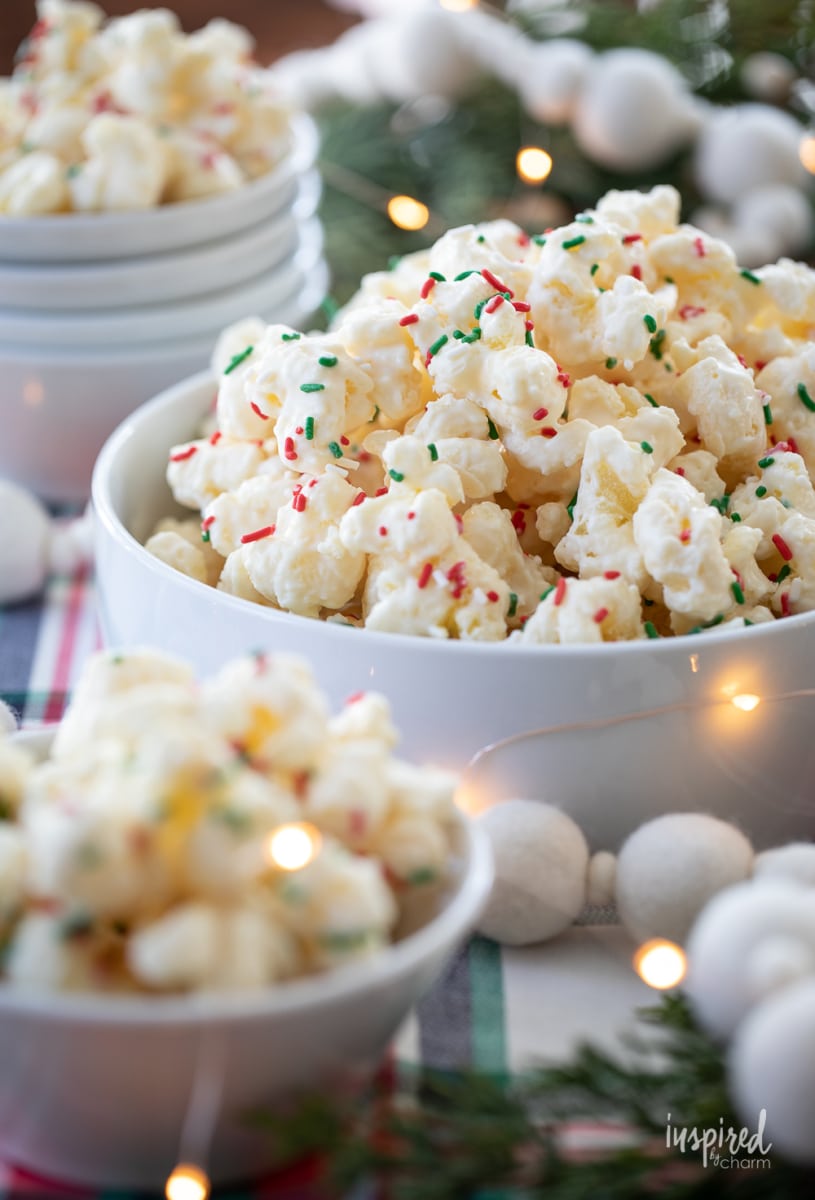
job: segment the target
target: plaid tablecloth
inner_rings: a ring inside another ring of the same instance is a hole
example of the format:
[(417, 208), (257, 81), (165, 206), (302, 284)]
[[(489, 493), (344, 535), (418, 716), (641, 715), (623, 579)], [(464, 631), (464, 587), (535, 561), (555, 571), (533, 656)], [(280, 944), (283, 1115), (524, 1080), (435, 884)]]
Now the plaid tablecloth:
[[(619, 927), (577, 929), (548, 947), (503, 951), (490, 941), (476, 937), (451, 960), (438, 984), (411, 1015), (396, 1040), (394, 1052), (398, 1061), (449, 1069), (472, 1067), (504, 1074), (536, 1062), (560, 1060), (589, 1035), (598, 1044), (615, 1044), (618, 1033), (630, 1023), (633, 1008), (653, 998), (630, 969), (631, 949)], [(52, 577), (43, 595), (36, 600), (0, 610), (0, 695), (17, 713), (25, 727), (59, 721), (86, 656), (100, 644), (91, 571), (83, 567), (71, 577)], [(37, 1178), (0, 1161), (0, 1200), (137, 1200), (132, 1193), (92, 1192)], [(313, 1199), (307, 1167), (253, 1186), (250, 1190), (216, 1192), (217, 1200)], [(603, 1128), (591, 1126), (578, 1131), (578, 1136), (597, 1138)]]

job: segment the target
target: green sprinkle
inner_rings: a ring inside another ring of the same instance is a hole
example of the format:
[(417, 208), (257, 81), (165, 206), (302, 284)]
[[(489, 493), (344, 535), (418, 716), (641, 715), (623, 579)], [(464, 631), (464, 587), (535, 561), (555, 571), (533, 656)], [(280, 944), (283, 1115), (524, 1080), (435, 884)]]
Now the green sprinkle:
[(461, 281), (465, 279), (474, 274), (480, 274), (480, 272), (474, 269), (470, 269), (462, 272), (453, 278), (455, 282)]
[(806, 408), (810, 411), (815, 412), (815, 404), (806, 386), (802, 381), (797, 386), (797, 395)]
[(210, 530), (206, 530), (201, 532), (201, 541), (205, 543), (211, 543), (211, 537), (209, 531)]
[(763, 412), (764, 416), (765, 424), (769, 426), (773, 423), (773, 418), (771, 408), (769, 403), (765, 403), (763, 406)]
[(224, 371), (224, 375), (228, 375), (232, 372), (248, 358), (252, 353), (254, 349), (253, 345), (248, 345), (245, 350), (233, 356), (228, 365)]
[(300, 385), (300, 391), (308, 394), (319, 392), (325, 389), (325, 385), (317, 382), (310, 382)]
[(305, 420), (305, 436), (306, 440), (313, 440), (314, 434), (314, 418), (310, 416)]
[(66, 178), (71, 179), (76, 178), (80, 173), (82, 169), (82, 164), (78, 163), (69, 165), (66, 171)]
[(732, 522), (737, 523), (741, 522), (742, 519), (739, 513), (736, 512), (729, 515)]
[(652, 338), (649, 344), (649, 352), (659, 361), (662, 357), (662, 344), (666, 336), (666, 329), (660, 329)]
[(659, 407), (658, 403), (652, 395), (648, 393), (644, 393), (644, 397), (649, 404), (653, 407)]
[(356, 931), (340, 931), (321, 934), (318, 939), (320, 944), (333, 951), (341, 953), (349, 952), (364, 947), (369, 940), (369, 932), (364, 930)]
[(573, 520), (574, 509), (578, 498), (578, 492), (576, 491), (570, 501), (566, 506), (568, 514), (571, 520)]
[(756, 496), (760, 498), (764, 497), (767, 493), (767, 489), (764, 485), (760, 485), (760, 486), (756, 488)]
[(551, 593), (555, 591), (555, 585), (552, 585), (543, 592), (541, 594), (539, 598), (541, 602), (545, 600)]
[(747, 618), (743, 618), (744, 625), (745, 627), (754, 625), (753, 621)]
[(662, 364), (664, 365), (666, 371), (672, 371), (673, 369), (673, 364), (668, 362)]
[(491, 440), (498, 440), (499, 436), (498, 430), (492, 420), (488, 416), (488, 435)]
[(433, 271), (429, 271), (429, 277), (432, 278), (438, 282), (446, 282), (446, 278), (443, 274)]
[(531, 331), (527, 330), (525, 333), (525, 344), (531, 348), (535, 348), (534, 338)]
[(577, 222), (587, 224), (594, 224), (594, 218), (587, 214), (580, 213), (573, 219)]
[(674, 284), (675, 281), (673, 277), (666, 275), (664, 277), (664, 282), (668, 283), (669, 284)]
[(416, 870), (409, 875), (407, 880), (408, 884), (415, 886), (425, 885), (434, 882), (437, 878), (436, 873), (431, 867), (424, 867)]
[(439, 456), (438, 455), (437, 447), (434, 443), (430, 443), (427, 447), (430, 455), (431, 461), (437, 461)]
[(301, 333), (285, 333), (281, 335), (281, 341), (288, 342), (301, 339)]
[(613, 369), (617, 364), (618, 360), (614, 357), (608, 357), (605, 363), (606, 369)]
[(390, 469), (388, 472), (389, 476), (396, 482), (402, 482), (405, 477), (403, 473), (393, 469)]
[(328, 442), (328, 448), (333, 456), (333, 457), (338, 459), (343, 457), (343, 452), (341, 446), (336, 441)]
[(792, 507), (791, 503), (788, 499), (784, 498), (781, 501), (782, 506), (787, 509)]
[(745, 603), (745, 599), (743, 591), (740, 585), (736, 580), (731, 583), (731, 589), (737, 604), (742, 605)]
[(391, 255), (388, 260), (388, 270), (391, 271), (395, 270), (402, 261), (402, 256), (396, 255)]
[(509, 597), (509, 606), (507, 614), (508, 618), (512, 618), (516, 615), (518, 602), (518, 596), (515, 592), (510, 592)]
[(644, 323), (649, 332), (652, 334), (656, 333), (657, 329), (657, 321), (652, 315), (646, 314), (643, 318)]
[(483, 244), (486, 240), (485, 236), (480, 234), (477, 238), (477, 243), (479, 244)]
[(462, 338), (462, 342), (466, 344), (471, 344), (479, 340), (482, 335), (482, 331), (479, 326), (475, 326), (472, 330), (470, 334)]
[(712, 628), (717, 626), (722, 623), (725, 619), (724, 613), (720, 613), (715, 617), (708, 622), (704, 623), (703, 628)]
[(772, 465), (775, 461), (774, 457), (770, 457), (772, 456), (760, 459), (757, 464), (759, 468), (763, 469), (768, 467)]
[(601, 294), (606, 293), (607, 289), (602, 287), (598, 287), (598, 293)]
[(431, 357), (435, 356), (440, 350), (449, 340), (448, 335), (442, 334), (430, 347), (428, 351), (428, 356)]
[(650, 621), (645, 621), (644, 627), (647, 637), (653, 639), (658, 639), (660, 636), (654, 624)]
[(340, 307), (338, 302), (330, 295), (324, 298), (319, 307), (328, 321), (331, 322), (338, 312)]
[(368, 423), (374, 423), (377, 419), (380, 413), (380, 407), (377, 405), (375, 405), (374, 412)]
[(755, 285), (760, 285), (762, 281), (757, 275), (746, 269), (743, 269), (739, 272), (741, 277)]
[(333, 355), (326, 355), (319, 357), (318, 361), (321, 366), (328, 368), (336, 366), (338, 361), (337, 357)]
[(655, 601), (647, 598), (643, 598), (643, 604), (647, 607), (651, 607), (655, 605)]
[(20, 146), (20, 152), (25, 155), (30, 153), (36, 149), (36, 147), (34, 143), (23, 141)]
[(783, 583), (786, 578), (791, 574), (791, 568), (789, 564), (785, 563), (780, 570), (777, 577), (777, 583)]
[(592, 264), (590, 270), (590, 274), (592, 277), (596, 274), (599, 269), (600, 264), (596, 262)]
[(566, 250), (571, 250), (576, 248), (585, 243), (587, 239), (584, 235), (580, 235), (562, 242), (562, 248)]
[(535, 244), (541, 247), (545, 246), (547, 241), (546, 237), (539, 235), (532, 239)]
[(642, 441), (640, 444), (641, 449), (648, 454), (653, 454), (653, 446), (646, 441)]
[(462, 340), (465, 336), (464, 332), (459, 329), (455, 329), (452, 334), (453, 338), (457, 340)]
[(710, 505), (718, 510), (722, 515), (726, 515), (730, 501), (730, 497), (726, 495), (720, 498), (714, 498), (710, 501)]

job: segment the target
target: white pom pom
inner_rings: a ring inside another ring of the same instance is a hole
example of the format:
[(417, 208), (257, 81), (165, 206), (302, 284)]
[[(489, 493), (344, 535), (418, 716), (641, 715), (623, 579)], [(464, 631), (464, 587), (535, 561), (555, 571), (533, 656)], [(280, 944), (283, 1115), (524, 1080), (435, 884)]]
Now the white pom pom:
[(815, 843), (791, 843), (785, 846), (765, 851), (757, 856), (754, 863), (754, 876), (757, 881), (780, 878), (789, 882), (797, 882), (807, 886), (815, 887)]
[(734, 203), (750, 190), (774, 184), (786, 184), (796, 188), (804, 188), (806, 173), (799, 159), (798, 152), (803, 130), (796, 120), (780, 110), (757, 103), (710, 110), (697, 142), (695, 158), (695, 172), (698, 185), (704, 195), (720, 202)]
[(549, 41), (534, 44), (523, 67), (523, 73), (515, 77), (521, 100), (526, 110), (538, 121), (553, 124), (565, 124), (570, 120), (594, 58), (593, 52), (584, 43), (570, 39), (553, 39)]
[(599, 851), (592, 856), (589, 864), (587, 880), (587, 905), (594, 907), (611, 907), (615, 902), (615, 892), (617, 861), (615, 856), (607, 851)]
[(747, 193), (738, 200), (733, 212), (733, 224), (742, 231), (760, 230), (773, 238), (776, 246), (771, 258), (763, 261), (771, 261), (783, 255), (792, 255), (807, 248), (813, 236), (813, 213), (810, 201), (803, 191), (787, 184), (774, 184)]
[(756, 99), (776, 103), (783, 102), (788, 95), (792, 84), (797, 74), (795, 67), (788, 59), (777, 53), (765, 51), (752, 54), (745, 58), (740, 71), (740, 78), (745, 91)]
[(436, 9), (421, 10), (369, 23), (360, 30), (369, 34), (365, 49), (365, 62), (370, 75), (382, 95), (397, 102), (409, 101), (426, 95), (439, 95), (451, 99), (458, 99), (473, 85), (477, 74), (476, 65), (460, 34), (461, 25), (466, 19), (463, 15)]
[(761, 225), (740, 226), (720, 209), (707, 206), (695, 211), (691, 216), (691, 223), (714, 237), (726, 241), (735, 254), (740, 264), (747, 267), (761, 266), (776, 260), (781, 253), (782, 240), (773, 229)]
[(785, 934), (777, 934), (760, 942), (746, 960), (746, 978), (748, 991), (751, 995), (766, 996), (810, 975), (815, 973), (815, 949), (792, 936)]
[(620, 919), (632, 936), (641, 941), (654, 937), (664, 937), (680, 943), (684, 941), (696, 917), (713, 895), (729, 885), (745, 879), (752, 868), (753, 850), (747, 838), (733, 826), (716, 818), (701, 813), (683, 813), (663, 816), (641, 826), (624, 843), (617, 860), (616, 899)]
[(0, 533), (0, 604), (15, 603), (41, 591), (46, 580), (51, 527), (49, 516), (43, 506), (28, 492), (9, 482), (0, 480), (0, 511), (3, 515)]
[(12, 709), (0, 699), (0, 736), (15, 732), (17, 728), (17, 719)]
[(583, 834), (571, 818), (552, 806), (527, 800), (511, 800), (493, 807), (479, 819), (491, 842), (495, 864), (495, 881), (489, 903), (478, 928), (486, 936), (508, 945), (524, 945), (552, 938), (572, 924), (585, 905), (589, 853)]
[(63, 526), (57, 524), (53, 528), (49, 552), (49, 568), (51, 572), (64, 575), (71, 575), (82, 565), (91, 561), (93, 554), (93, 518), (90, 506), (82, 516)]
[(740, 1114), (754, 1131), (762, 1110), (766, 1112), (766, 1147), (771, 1141), (775, 1151), (793, 1162), (809, 1165), (815, 1164), (815, 1069), (815, 978), (799, 983), (758, 1006), (745, 1021), (732, 1046), (729, 1058), (730, 1091)]
[(589, 157), (612, 170), (631, 171), (657, 166), (668, 158), (695, 133), (700, 120), (696, 106), (681, 74), (661, 56), (644, 50), (629, 48), (607, 52), (597, 58), (595, 68), (590, 74), (575, 109), (573, 130), (580, 147)]
[[(789, 949), (789, 940), (799, 941), (806, 956), (815, 953), (815, 904), (802, 903), (801, 888), (774, 880), (742, 883), (718, 895), (701, 914), (688, 939), (688, 970), (685, 986), (698, 1020), (710, 1034), (721, 1037), (729, 1036), (749, 1011), (778, 985), (784, 986), (789, 970), (795, 963)], [(768, 942), (770, 947), (763, 958), (759, 947)]]

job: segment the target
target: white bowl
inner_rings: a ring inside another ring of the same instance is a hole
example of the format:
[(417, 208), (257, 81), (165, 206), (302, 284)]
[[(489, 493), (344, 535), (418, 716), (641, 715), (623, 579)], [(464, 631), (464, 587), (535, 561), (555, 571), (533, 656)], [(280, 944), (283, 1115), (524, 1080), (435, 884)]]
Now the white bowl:
[(263, 313), (278, 308), (318, 263), (323, 247), (322, 226), (316, 217), (299, 228), (292, 253), (270, 270), (260, 269), (236, 285), (184, 300), (107, 310), (103, 308), (78, 312), (27, 312), (9, 309), (0, 310), (0, 344), (45, 348), (127, 347), (140, 343), (159, 343), (212, 335), (213, 342), (220, 330), (249, 313)]
[[(305, 1092), (370, 1074), (407, 1011), (433, 983), (448, 956), (476, 924), (492, 883), (491, 859), (484, 835), (459, 814), (455, 834), (456, 857), (450, 885), (437, 914), (416, 931), (364, 963), (240, 997), (209, 995), (177, 998), (113, 997), (37, 993), (0, 986), (0, 1159), (61, 1180), (99, 1187), (160, 1188), (180, 1157), (197, 1160), (217, 1183), (256, 1176), (273, 1167), (270, 1132), (253, 1130), (247, 1116)], [(48, 735), (19, 735), (44, 754)]]
[(20, 310), (69, 310), (73, 313), (88, 309), (118, 309), (126, 306), (172, 302), (220, 291), (243, 283), (276, 266), (296, 249), (300, 224), (312, 217), (320, 197), (320, 176), (315, 170), (302, 178), (292, 208), (247, 229), (198, 246), (166, 254), (78, 264), (0, 264), (0, 339), (2, 335), (2, 308), (13, 314)]
[(75, 214), (22, 218), (0, 217), (0, 260), (8, 262), (81, 262), (126, 258), (178, 250), (210, 241), (250, 227), (290, 206), (295, 196), (300, 175), (314, 164), (319, 142), (316, 126), (308, 116), (300, 115), (293, 121), (293, 148), (291, 154), (269, 173), (234, 191), (198, 201), (181, 203), (132, 212)]
[(511, 643), (478, 644), (371, 632), (282, 613), (227, 595), (183, 576), (145, 552), (141, 543), (161, 516), (178, 512), (164, 479), (169, 447), (192, 437), (213, 396), (213, 380), (204, 375), (180, 384), (132, 415), (104, 446), (94, 473), (93, 500), (97, 518), (96, 550), (102, 631), (109, 644), (151, 644), (182, 655), (208, 673), (233, 656), (259, 647), (291, 650), (309, 658), (320, 682), (335, 702), (362, 688), (375, 688), (389, 696), (406, 750), (413, 755), (461, 768), (480, 747), (525, 732), (678, 706), (677, 711), (663, 714), (667, 732), (649, 742), (641, 723), (621, 724), (608, 739), (588, 731), (571, 739), (568, 754), (545, 750), (538, 786), (552, 800), (580, 786), (589, 757), (598, 746), (598, 766), (587, 783), (596, 803), (622, 804), (635, 776), (647, 806), (706, 796), (712, 756), (699, 753), (699, 737), (732, 766), (715, 774), (716, 785), (737, 795), (749, 773), (761, 766), (762, 803), (796, 805), (811, 816), (811, 801), (796, 800), (808, 780), (801, 767), (812, 743), (811, 722), (795, 720), (788, 731), (777, 731), (783, 759), (774, 753), (772, 740), (754, 731), (774, 727), (769, 703), (752, 714), (736, 711), (729, 699), (742, 693), (768, 697), (815, 685), (815, 612), (743, 630), (713, 630), (697, 636), (588, 646), (521, 646)]
[[(48, 501), (81, 501), (88, 496), (94, 460), (108, 435), (135, 408), (179, 378), (205, 367), (213, 350), (214, 334), (201, 337), (114, 349), (98, 348), (58, 351), (0, 345), (0, 475), (33, 490)], [(320, 260), (307, 278), (298, 273), (292, 293), (258, 314), (270, 321), (283, 321), (300, 328), (315, 311), (328, 290), (328, 270)]]

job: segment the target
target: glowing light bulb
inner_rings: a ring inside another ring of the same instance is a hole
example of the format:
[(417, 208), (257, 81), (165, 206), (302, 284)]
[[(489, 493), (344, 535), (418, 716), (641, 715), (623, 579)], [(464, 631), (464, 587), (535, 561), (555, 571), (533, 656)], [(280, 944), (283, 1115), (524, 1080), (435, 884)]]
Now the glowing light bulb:
[(524, 146), (518, 152), (516, 158), (516, 170), (522, 181), (529, 183), (541, 183), (550, 175), (553, 165), (553, 160), (549, 153), (540, 147), (532, 146)]
[(654, 989), (663, 990), (672, 988), (679, 984), (685, 976), (687, 963), (684, 951), (675, 943), (661, 939), (653, 939), (640, 946), (634, 957), (634, 968), (646, 984)]
[(734, 695), (731, 700), (732, 705), (743, 712), (751, 712), (761, 703), (761, 699), (758, 695), (747, 693)]
[(299, 870), (308, 865), (318, 854), (320, 843), (320, 834), (316, 828), (306, 823), (282, 825), (270, 838), (268, 844), (268, 853), (274, 864), (283, 870), (292, 871)]
[(208, 1200), (211, 1189), (209, 1178), (203, 1170), (191, 1164), (181, 1164), (176, 1167), (168, 1178), (165, 1187), (166, 1200)]
[(428, 207), (421, 202), (407, 195), (397, 195), (390, 198), (387, 205), (387, 213), (393, 224), (402, 229), (410, 231), (416, 231), (425, 227), (429, 220), (430, 215)]
[(807, 134), (801, 140), (799, 144), (799, 158), (804, 168), (810, 173), (815, 174), (815, 135), (811, 134)]

